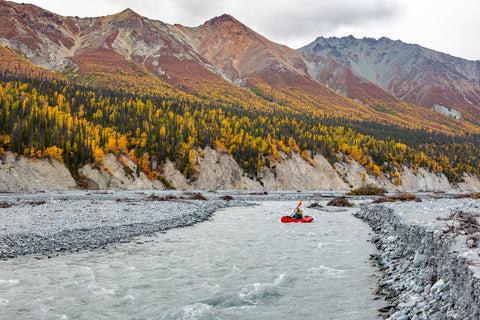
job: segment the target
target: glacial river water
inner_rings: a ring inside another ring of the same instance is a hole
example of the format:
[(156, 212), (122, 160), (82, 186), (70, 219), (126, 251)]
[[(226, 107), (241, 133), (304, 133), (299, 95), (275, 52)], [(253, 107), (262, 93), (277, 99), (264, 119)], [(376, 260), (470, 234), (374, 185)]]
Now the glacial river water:
[(382, 300), (376, 300), (372, 293), (376, 286), (375, 268), (369, 262), (369, 254), (374, 252), (374, 246), (368, 242), (370, 230), (366, 224), (350, 215), (353, 209), (342, 212), (328, 212), (304, 208), (304, 214), (313, 216), (315, 220), (309, 224), (281, 224), (280, 217), (288, 213), (296, 206), (296, 201), (277, 202), (261, 202), (259, 206), (225, 209), (217, 212), (212, 219), (190, 227), (171, 230), (151, 236), (140, 237), (126, 244), (117, 244), (106, 249), (59, 255), (50, 259), (27, 256), (0, 262), (0, 319), (246, 319), (339, 319), (358, 320), (379, 319), (377, 310), (385, 305)]

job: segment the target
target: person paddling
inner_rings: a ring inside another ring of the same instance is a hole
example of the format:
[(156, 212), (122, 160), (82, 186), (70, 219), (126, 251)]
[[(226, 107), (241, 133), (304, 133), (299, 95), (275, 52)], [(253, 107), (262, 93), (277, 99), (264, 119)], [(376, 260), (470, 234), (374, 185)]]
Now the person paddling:
[(303, 213), (301, 209), (300, 208), (300, 207), (302, 203), (301, 200), (298, 205), (294, 211), (292, 215), (292, 218), (295, 219), (302, 219), (303, 217)]
[(310, 216), (309, 215), (303, 216), (302, 210), (300, 208), (302, 201), (300, 201), (298, 205), (294, 210), (291, 215), (281, 217), (281, 222), (284, 223), (289, 223), (291, 222), (296, 223), (300, 222), (301, 223), (309, 223), (313, 221), (314, 219)]

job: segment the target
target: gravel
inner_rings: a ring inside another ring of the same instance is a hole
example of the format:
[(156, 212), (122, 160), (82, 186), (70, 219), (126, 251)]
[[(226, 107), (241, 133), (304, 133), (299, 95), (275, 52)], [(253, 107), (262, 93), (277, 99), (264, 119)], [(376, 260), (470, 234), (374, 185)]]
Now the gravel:
[[(188, 226), (210, 218), (215, 211), (230, 206), (253, 206), (256, 201), (303, 201), (306, 206), (311, 202), (324, 202), (334, 197), (341, 196), (342, 192), (315, 191), (309, 192), (284, 191), (272, 192), (234, 191), (189, 192), (173, 191), (52, 191), (27, 193), (0, 193), (0, 259), (6, 259), (28, 254), (51, 255), (87, 249), (103, 248), (111, 243), (131, 241), (134, 237), (174, 228)], [(349, 201), (362, 208), (355, 214), (370, 225), (374, 234), (372, 240), (379, 251), (370, 258), (382, 272), (376, 293), (386, 299), (386, 305), (380, 311), (389, 320), (449, 319), (480, 319), (480, 252), (477, 247), (467, 246), (470, 235), (462, 234), (457, 221), (447, 219), (454, 213), (460, 211), (480, 215), (480, 200), (447, 198), (438, 199), (433, 194), (416, 194), (424, 201), (371, 204), (376, 197), (348, 197)], [(343, 208), (331, 207), (319, 207), (327, 214), (333, 214)], [(480, 233), (475, 233), (474, 237), (480, 240)]]
[[(71, 192), (9, 193), (0, 193), (0, 203), (8, 203), (0, 209), (0, 259), (14, 258), (19, 255), (34, 254), (51, 255), (58, 252), (102, 248), (111, 243), (129, 241), (133, 237), (166, 230), (173, 228), (189, 226), (207, 219), (218, 209), (233, 206), (253, 205), (240, 200), (226, 201), (211, 197), (208, 201), (196, 200), (198, 193), (166, 192), (130, 192), (126, 191), (106, 192), (95, 192), (73, 191)], [(168, 201), (150, 200), (163, 197), (168, 194), (172, 200)]]
[[(410, 202), (375, 205), (368, 205), (358, 212), (357, 216), (369, 223), (375, 233), (373, 240), (379, 252), (371, 258), (383, 273), (376, 293), (386, 298), (387, 305), (380, 310), (387, 319), (405, 320), (430, 319), (480, 319), (480, 250), (476, 247), (468, 247), (466, 241), (469, 235), (463, 234), (458, 222), (448, 218), (454, 213), (465, 212), (472, 214), (480, 214), (480, 201), (469, 199), (432, 199), (420, 202)], [(479, 237), (478, 231), (472, 236)]]

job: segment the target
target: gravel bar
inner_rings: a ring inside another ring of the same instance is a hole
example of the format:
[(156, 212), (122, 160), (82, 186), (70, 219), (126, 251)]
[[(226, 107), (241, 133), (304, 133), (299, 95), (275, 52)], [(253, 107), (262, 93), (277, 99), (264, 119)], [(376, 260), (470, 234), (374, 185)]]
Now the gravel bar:
[(85, 249), (103, 248), (112, 243), (129, 241), (135, 236), (151, 234), (173, 228), (184, 227), (209, 219), (216, 210), (227, 207), (253, 205), (243, 200), (222, 200), (219, 195), (211, 195), (209, 200), (199, 193), (171, 192), (130, 192), (126, 191), (102, 192), (67, 191), (65, 192), (16, 193), (0, 193), (0, 259), (14, 258), (20, 255), (35, 254), (50, 256), (57, 253), (68, 251), (73, 252)]
[(475, 228), (468, 230), (462, 227), (460, 213), (467, 213), (475, 218), (468, 221), (478, 226), (478, 220), (476, 216), (480, 214), (480, 201), (469, 199), (437, 199), (418, 202), (369, 205), (358, 212), (357, 216), (369, 223), (375, 233), (373, 241), (378, 250), (378, 254), (371, 257), (382, 272), (377, 293), (385, 298), (388, 304), (380, 310), (388, 320), (401, 320), (480, 319), (480, 252), (477, 245), (469, 240), (480, 240), (480, 235)]

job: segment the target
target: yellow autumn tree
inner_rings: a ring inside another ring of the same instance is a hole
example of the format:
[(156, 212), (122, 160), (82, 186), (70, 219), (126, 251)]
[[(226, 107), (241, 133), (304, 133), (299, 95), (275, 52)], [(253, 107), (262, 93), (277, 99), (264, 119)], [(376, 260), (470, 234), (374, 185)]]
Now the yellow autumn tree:
[(46, 148), (44, 152), (43, 151), (43, 156), (46, 157), (53, 159), (55, 159), (61, 162), (63, 162), (62, 156), (63, 150), (59, 148), (56, 146), (53, 146)]

